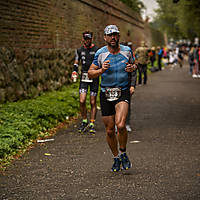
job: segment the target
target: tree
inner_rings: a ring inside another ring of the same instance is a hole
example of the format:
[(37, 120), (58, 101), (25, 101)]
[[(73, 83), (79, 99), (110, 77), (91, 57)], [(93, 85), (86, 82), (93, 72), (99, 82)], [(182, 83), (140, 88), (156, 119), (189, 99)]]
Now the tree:
[(180, 0), (175, 2), (174, 0), (157, 0), (158, 6), (159, 4), (159, 9), (156, 10), (157, 15), (152, 25), (155, 27), (159, 28), (160, 31), (167, 33), (168, 37), (172, 37), (175, 39), (179, 39), (184, 37), (193, 40), (195, 36), (196, 37), (200, 37), (200, 28), (199, 24), (200, 20), (200, 6), (199, 1), (187, 0)]
[(180, 30), (183, 34), (184, 36), (189, 38), (192, 39), (195, 37), (200, 37), (200, 25), (199, 27), (200, 19), (200, 8), (199, 1), (191, 1), (181, 0), (178, 6), (177, 19), (177, 23), (180, 28)]
[(173, 2), (170, 0), (157, 0), (157, 1), (159, 5), (159, 9), (156, 10), (157, 15), (154, 20), (154, 23), (152, 23), (152, 26), (160, 30), (161, 32), (166, 33), (167, 33), (167, 35), (171, 37), (176, 38), (178, 37), (180, 33), (179, 28), (177, 24), (177, 18), (175, 14), (173, 13), (176, 13), (176, 8), (177, 7), (173, 6)]

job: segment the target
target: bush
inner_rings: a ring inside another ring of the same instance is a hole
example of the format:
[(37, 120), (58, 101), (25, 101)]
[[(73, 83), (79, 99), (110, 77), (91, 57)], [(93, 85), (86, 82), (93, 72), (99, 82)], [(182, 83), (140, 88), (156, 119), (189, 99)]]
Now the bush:
[(63, 87), (61, 90), (52, 92), (46, 93), (34, 99), (25, 100), (12, 103), (0, 104), (0, 162), (4, 159), (9, 155), (15, 154), (19, 149), (26, 145), (32, 140), (36, 139), (40, 134), (41, 132), (45, 132), (59, 124), (59, 122), (63, 122), (69, 117), (78, 116), (79, 110), (79, 103), (78, 82), (67, 87)]

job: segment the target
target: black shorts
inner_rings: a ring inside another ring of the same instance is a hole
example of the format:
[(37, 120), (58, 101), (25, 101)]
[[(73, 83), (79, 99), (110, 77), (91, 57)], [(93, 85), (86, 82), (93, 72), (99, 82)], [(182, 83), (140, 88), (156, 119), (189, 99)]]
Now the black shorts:
[(120, 102), (123, 101), (128, 102), (126, 103), (130, 104), (130, 92), (129, 87), (128, 89), (122, 90), (121, 95), (119, 99), (114, 101), (108, 101), (105, 96), (105, 92), (100, 91), (100, 100), (102, 116), (110, 116), (115, 114), (116, 113), (115, 110), (115, 105)]
[(90, 95), (93, 96), (97, 96), (98, 92), (99, 84), (99, 79), (93, 79), (93, 82), (84, 82), (80, 81), (79, 89), (79, 93), (87, 93), (88, 89), (89, 86), (90, 88)]

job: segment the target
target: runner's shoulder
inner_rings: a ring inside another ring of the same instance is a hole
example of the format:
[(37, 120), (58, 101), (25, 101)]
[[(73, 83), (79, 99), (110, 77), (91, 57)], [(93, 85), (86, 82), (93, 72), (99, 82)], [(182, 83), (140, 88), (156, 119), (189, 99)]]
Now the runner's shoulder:
[(98, 48), (95, 44), (92, 49), (96, 52), (99, 50), (99, 46)]
[(78, 51), (76, 52), (80, 52), (84, 51), (84, 46), (82, 46), (76, 50)]
[(101, 55), (100, 54), (109, 52), (107, 46), (102, 46), (104, 47), (99, 48), (96, 53), (97, 55)]
[(131, 51), (131, 48), (128, 46), (120, 44), (120, 50), (123, 51)]

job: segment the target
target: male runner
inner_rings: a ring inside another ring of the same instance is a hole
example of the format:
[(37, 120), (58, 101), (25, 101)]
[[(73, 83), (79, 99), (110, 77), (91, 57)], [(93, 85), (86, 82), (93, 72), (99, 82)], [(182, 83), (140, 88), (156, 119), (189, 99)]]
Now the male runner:
[[(114, 157), (114, 163), (112, 167), (112, 171), (115, 172), (121, 170), (121, 164), (123, 169), (128, 169), (132, 166), (126, 153), (127, 137), (127, 132), (125, 124), (130, 100), (130, 88), (129, 83), (128, 72), (132, 72), (136, 69), (136, 65), (132, 63), (134, 63), (134, 58), (130, 47), (119, 44), (119, 40), (120, 36), (118, 28), (116, 25), (108, 25), (104, 30), (104, 40), (106, 41), (107, 45), (98, 50), (95, 55), (94, 60), (88, 72), (89, 78), (96, 78), (101, 75), (101, 86), (100, 99), (102, 115), (102, 119), (105, 126), (106, 132), (106, 136), (107, 142), (111, 150)], [(115, 123), (118, 130), (117, 136), (116, 137), (115, 130)], [(119, 144), (119, 151), (118, 148), (118, 142)]]
[[(83, 41), (83, 46), (76, 50), (75, 56), (74, 69), (72, 73), (72, 80), (74, 77), (74, 75), (78, 76), (78, 65), (81, 60), (82, 67), (81, 69), (80, 84), (79, 88), (80, 102), (80, 110), (82, 118), (82, 121), (78, 130), (81, 134), (87, 130), (89, 124), (89, 129), (90, 133), (94, 134), (96, 132), (95, 130), (94, 123), (96, 118), (97, 108), (96, 101), (96, 97), (98, 92), (99, 82), (99, 78), (93, 79), (89, 79), (88, 76), (88, 71), (91, 64), (93, 60), (95, 53), (98, 49), (98, 47), (93, 44), (92, 41), (93, 33), (89, 31), (85, 31), (83, 34), (82, 43)], [(88, 89), (88, 85), (90, 88), (90, 100), (91, 108), (90, 119), (90, 123), (88, 123), (87, 117), (86, 98)]]

